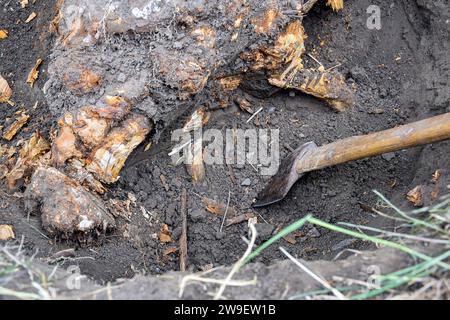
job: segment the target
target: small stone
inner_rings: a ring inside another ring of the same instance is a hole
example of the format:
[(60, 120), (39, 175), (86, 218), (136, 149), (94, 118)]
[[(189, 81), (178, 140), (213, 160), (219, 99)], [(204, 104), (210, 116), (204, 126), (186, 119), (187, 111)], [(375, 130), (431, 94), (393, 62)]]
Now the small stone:
[(317, 238), (321, 236), (321, 235), (317, 228), (313, 227), (308, 231), (307, 236), (311, 238)]
[(337, 192), (333, 190), (329, 191), (328, 191), (327, 195), (330, 197), (335, 197), (337, 194)]
[(246, 179), (242, 181), (241, 185), (244, 186), (250, 186), (251, 184), (251, 180), (248, 178), (246, 178)]
[(383, 154), (382, 157), (383, 159), (387, 161), (390, 161), (397, 156), (396, 155), (394, 152), (390, 152), (390, 153)]
[(353, 79), (357, 81), (362, 81), (367, 79), (368, 77), (366, 72), (364, 68), (357, 66), (355, 67), (354, 67), (350, 70), (350, 74)]
[(193, 209), (195, 210), (189, 211), (189, 216), (193, 222), (198, 222), (204, 219), (205, 215), (204, 211), (201, 209)]
[(344, 249), (351, 245), (358, 240), (351, 238), (350, 239), (346, 239), (339, 242), (330, 249), (333, 251), (339, 251)]
[(126, 81), (126, 75), (124, 73), (120, 73), (117, 78), (118, 83), (119, 82), (123, 82), (122, 83)]
[(260, 241), (264, 241), (268, 240), (271, 236), (275, 228), (274, 226), (266, 223), (256, 223), (255, 226), (258, 236), (258, 238)]
[(217, 231), (215, 235), (215, 236), (217, 240), (221, 240), (224, 236), (224, 233), (220, 231)]

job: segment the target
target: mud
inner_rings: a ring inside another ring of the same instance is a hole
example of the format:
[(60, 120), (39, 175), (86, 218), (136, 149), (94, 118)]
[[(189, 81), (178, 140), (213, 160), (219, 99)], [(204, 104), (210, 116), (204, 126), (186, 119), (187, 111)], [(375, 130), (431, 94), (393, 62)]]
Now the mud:
[[(193, 185), (184, 166), (174, 166), (168, 154), (174, 145), (169, 139), (171, 130), (181, 128), (195, 106), (209, 102), (209, 109), (214, 110), (205, 129), (280, 128), (281, 158), (289, 154), (289, 149), (312, 140), (319, 145), (353, 135), (367, 133), (450, 111), (449, 100), (449, 10), (447, 1), (391, 1), (345, 1), (345, 9), (337, 14), (322, 4), (311, 11), (302, 23), (309, 37), (306, 41), (307, 50), (327, 68), (338, 65), (337, 70), (346, 77), (346, 81), (357, 86), (355, 106), (341, 113), (337, 113), (315, 98), (293, 91), (276, 90), (269, 87), (263, 78), (259, 83), (269, 94), (252, 94), (256, 84), (252, 81), (250, 90), (244, 85), (235, 94), (246, 98), (254, 109), (264, 108), (251, 122), (246, 123), (250, 115), (232, 103), (225, 109), (206, 95), (188, 100), (173, 113), (174, 97), (158, 97), (157, 101), (170, 101), (165, 104), (145, 99), (134, 108), (149, 117), (165, 120), (158, 125), (162, 130), (156, 148), (144, 162), (136, 152), (128, 162), (118, 182), (102, 198), (131, 199), (131, 217), (116, 218), (117, 230), (107, 234), (101, 243), (82, 246), (74, 241), (60, 241), (43, 232), (40, 217), (32, 216), (28, 221), (20, 194), (1, 193), (0, 224), (12, 224), (17, 240), (23, 235), (26, 249), (43, 259), (62, 249), (76, 248), (77, 263), (85, 274), (100, 282), (133, 276), (137, 273), (158, 274), (178, 269), (178, 253), (163, 255), (166, 249), (176, 246), (181, 233), (180, 195), (183, 188), (188, 190), (188, 270), (197, 271), (208, 265), (230, 265), (241, 256), (246, 247), (240, 236), (248, 236), (246, 223), (232, 225), (219, 232), (222, 219), (206, 211), (202, 203), (203, 196), (226, 203), (230, 191), (230, 203), (237, 215), (252, 212), (258, 219), (259, 243), (279, 229), (310, 213), (328, 222), (350, 222), (356, 224), (386, 226), (385, 222), (362, 210), (359, 204), (376, 205), (377, 200), (371, 189), (377, 189), (398, 204), (409, 206), (405, 201), (406, 193), (415, 186), (429, 181), (436, 170), (450, 168), (449, 141), (385, 155), (311, 173), (298, 182), (284, 201), (266, 209), (251, 210), (252, 200), (267, 181), (251, 165), (206, 166), (206, 179), (201, 183)], [(0, 72), (8, 81), (13, 91), (14, 108), (2, 104), (0, 115), (5, 123), (23, 106), (31, 116), (29, 122), (8, 146), (22, 138), (26, 139), (37, 127), (46, 136), (56, 128), (49, 127), (68, 109), (96, 103), (108, 89), (93, 90), (79, 97), (54, 82), (47, 82), (47, 62), (54, 60), (50, 52), (52, 35), (47, 31), (49, 23), (55, 17), (54, 1), (39, 2), (22, 11), (15, 2), (0, 3), (0, 27), (10, 30), (10, 36), (0, 43)], [(151, 67), (148, 59), (153, 53), (151, 45), (154, 38), (138, 33), (128, 32), (108, 38), (90, 69), (107, 68), (112, 63), (122, 66), (116, 75), (120, 86), (126, 85), (130, 92), (142, 80), (138, 72)], [(306, 260), (331, 259), (344, 249), (372, 249), (368, 245), (325, 230), (307, 227), (301, 231), (294, 245), (285, 241), (281, 244), (292, 254)], [(366, 29), (367, 7), (373, 3), (382, 8), (382, 27), (380, 31)], [(24, 81), (39, 56), (45, 60), (40, 75), (32, 90)], [(259, 262), (268, 265), (284, 257), (274, 245), (257, 258)], [(167, 224), (174, 243), (161, 243), (157, 236), (163, 224)], [(30, 24), (15, 24), (18, 19), (25, 20), (31, 10), (38, 12), (38, 17)], [(317, 62), (305, 56), (304, 66), (317, 68)], [(40, 103), (33, 109), (36, 99)]]

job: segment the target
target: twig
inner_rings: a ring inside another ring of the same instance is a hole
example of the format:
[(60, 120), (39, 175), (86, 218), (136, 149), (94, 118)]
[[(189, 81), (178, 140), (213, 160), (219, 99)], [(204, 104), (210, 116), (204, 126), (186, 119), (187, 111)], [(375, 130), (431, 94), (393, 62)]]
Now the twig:
[(308, 2), (303, 5), (302, 12), (304, 15), (308, 13), (317, 2), (319, 0), (309, 0)]
[(332, 292), (335, 296), (337, 298), (340, 300), (347, 300), (347, 299), (344, 295), (334, 288), (326, 281), (309, 269), (299, 261), (287, 252), (283, 247), (279, 247), (279, 249), (283, 254), (293, 262), (302, 270), (318, 282), (324, 287)]
[(192, 143), (192, 141), (190, 140), (188, 141), (183, 144), (179, 146), (177, 146), (174, 148), (172, 150), (168, 155), (169, 156), (171, 156), (175, 154), (184, 148)]
[(362, 252), (357, 250), (351, 249), (345, 249), (341, 251), (331, 260), (334, 261), (338, 260), (341, 255), (347, 252), (353, 253), (355, 255), (361, 255), (362, 253)]
[(220, 228), (219, 232), (222, 233), (222, 231), (226, 217), (229, 207), (231, 195), (231, 191), (229, 189), (228, 196), (227, 204), (226, 208), (223, 218)]
[(246, 159), (247, 162), (255, 171), (256, 172), (258, 173), (259, 172), (257, 168), (250, 162), (247, 160)]
[(248, 123), (257, 115), (263, 110), (263, 107), (261, 107), (245, 122)]
[(325, 70), (327, 72), (331, 71), (332, 70), (341, 66), (343, 65), (340, 63), (336, 65)]
[(180, 262), (180, 270), (184, 272), (186, 270), (187, 250), (187, 193), (185, 188), (183, 188), (181, 198), (181, 204), (182, 226), (182, 231), (180, 239), (180, 256), (179, 254)]
[(308, 53), (307, 55), (311, 58), (317, 63), (321, 66), (323, 67), (323, 65), (320, 61), (310, 54)]

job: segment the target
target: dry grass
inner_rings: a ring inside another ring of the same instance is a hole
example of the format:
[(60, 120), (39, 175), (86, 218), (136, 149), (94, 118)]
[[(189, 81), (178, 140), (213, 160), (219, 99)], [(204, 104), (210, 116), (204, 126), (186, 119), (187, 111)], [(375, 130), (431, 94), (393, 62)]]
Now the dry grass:
[[(391, 203), (382, 194), (377, 193), (380, 199), (381, 216), (390, 218), (401, 224), (401, 231), (394, 232), (348, 224), (332, 225), (308, 215), (289, 226), (250, 253), (257, 233), (250, 225), (252, 238), (245, 254), (234, 266), (226, 279), (213, 279), (202, 277), (206, 275), (189, 275), (184, 278), (180, 286), (180, 298), (187, 282), (212, 283), (218, 284), (220, 288), (213, 296), (220, 298), (227, 286), (247, 286), (256, 284), (256, 279), (245, 281), (232, 280), (233, 275), (246, 263), (258, 256), (263, 250), (283, 237), (308, 223), (353, 237), (382, 246), (391, 247), (415, 257), (414, 264), (389, 274), (383, 274), (376, 277), (376, 284), (354, 279), (348, 279), (333, 277), (333, 288), (330, 283), (312, 270), (307, 270), (293, 257), (289, 257), (302, 271), (307, 273), (322, 285), (324, 289), (311, 292), (301, 292), (293, 296), (287, 296), (288, 299), (415, 299), (450, 299), (450, 266), (448, 262), (450, 258), (450, 194), (441, 198), (435, 205), (410, 212), (404, 212)], [(0, 297), (16, 299), (53, 299), (57, 296), (50, 287), (52, 275), (45, 274), (37, 268), (33, 258), (23, 254), (22, 243), (16, 246), (8, 245), (0, 246)], [(415, 250), (418, 244), (427, 243), (441, 248), (439, 256), (430, 256), (425, 252), (419, 252)]]
[[(440, 198), (437, 204), (409, 212), (404, 212), (393, 204), (378, 192), (375, 191), (387, 212), (378, 212), (383, 216), (402, 223), (401, 227), (404, 232), (393, 232), (356, 225), (340, 223), (352, 229), (344, 228), (338, 225), (333, 225), (317, 219), (310, 215), (306, 216), (287, 227), (259, 247), (248, 256), (246, 263), (257, 256), (265, 249), (284, 236), (298, 229), (308, 223), (337, 232), (381, 246), (389, 247), (404, 252), (420, 261), (419, 262), (390, 274), (375, 276), (376, 284), (359, 281), (354, 281), (350, 287), (343, 279), (335, 278), (336, 288), (329, 288), (325, 279), (319, 281), (325, 289), (312, 292), (306, 292), (297, 294), (289, 299), (325, 299), (336, 298), (336, 290), (341, 294), (337, 296), (356, 300), (375, 299), (450, 299), (450, 266), (447, 262), (450, 257), (450, 194)], [(441, 254), (436, 257), (429, 256), (425, 253), (419, 252), (413, 249), (424, 243), (428, 243), (441, 246)], [(367, 230), (376, 235), (369, 235), (363, 232)], [(331, 292), (335, 296), (329, 296)]]
[(21, 244), (17, 246), (5, 245), (0, 247), (0, 297), (13, 299), (36, 300), (51, 299), (52, 295), (49, 289), (49, 278), (33, 265), (34, 256), (30, 257), (25, 255), (22, 250), (22, 241)]

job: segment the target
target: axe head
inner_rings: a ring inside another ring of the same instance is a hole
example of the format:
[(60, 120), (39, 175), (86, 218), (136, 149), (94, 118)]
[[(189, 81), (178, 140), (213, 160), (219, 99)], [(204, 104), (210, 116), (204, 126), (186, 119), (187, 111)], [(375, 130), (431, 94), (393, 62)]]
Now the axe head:
[(255, 208), (267, 206), (282, 200), (287, 194), (295, 182), (305, 174), (297, 172), (297, 163), (312, 150), (317, 148), (317, 145), (313, 142), (309, 142), (302, 145), (293, 152), (287, 158), (283, 160), (278, 171), (269, 181), (267, 185), (258, 195), (256, 200), (253, 205)]

